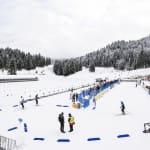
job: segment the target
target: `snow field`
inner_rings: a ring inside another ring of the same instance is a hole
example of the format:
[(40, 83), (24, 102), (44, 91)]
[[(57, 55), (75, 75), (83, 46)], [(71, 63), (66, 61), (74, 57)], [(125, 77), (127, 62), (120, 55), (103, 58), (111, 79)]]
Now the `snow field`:
[[(58, 88), (63, 87), (67, 87), (79, 84), (87, 83), (87, 81), (92, 82), (96, 75), (91, 74), (91, 79), (85, 77), (86, 71), (83, 78), (83, 74), (81, 75), (77, 74), (77, 79), (74, 75), (67, 78), (60, 77), (56, 77), (51, 78), (47, 76), (40, 76), (40, 81), (23, 83), (0, 84), (1, 91), (4, 93), (0, 101), (0, 108), (2, 108), (2, 111), (0, 111), (0, 119), (1, 117), (0, 131), (1, 135), (11, 138), (16, 139), (18, 144), (19, 150), (40, 150), (53, 148), (56, 149), (62, 149), (66, 150), (75, 149), (86, 149), (88, 150), (93, 149), (97, 150), (102, 149), (109, 150), (111, 149), (120, 150), (134, 149), (139, 150), (143, 149), (145, 150), (149, 150), (150, 146), (149, 140), (150, 134), (146, 134), (142, 133), (143, 129), (144, 129), (143, 124), (146, 122), (150, 122), (148, 115), (150, 114), (150, 96), (141, 86), (135, 87), (135, 83), (125, 82), (121, 82), (121, 84), (117, 84), (111, 89), (107, 92), (97, 101), (97, 105), (95, 110), (92, 110), (92, 107), (79, 109), (75, 109), (71, 107), (72, 104), (69, 98), (70, 92), (42, 99), (39, 100), (39, 106), (35, 106), (35, 101), (25, 103), (25, 110), (22, 110), (20, 106), (18, 107), (11, 107), (15, 104), (18, 104), (20, 96), (26, 91), (28, 97), (29, 93), (34, 96), (35, 91), (39, 91), (39, 89), (42, 89), (42, 92), (48, 91), (54, 87)], [(57, 117), (60, 112), (64, 112), (65, 118), (65, 134), (60, 133), (59, 128), (59, 123)], [(67, 120), (68, 116), (68, 113), (72, 113), (75, 118), (76, 123), (74, 127), (74, 132), (68, 133), (69, 128)], [(121, 115), (120, 106), (120, 101), (124, 101), (126, 108), (126, 115)], [(61, 138), (69, 139), (72, 140), (68, 143), (58, 143), (57, 140)], [(99, 141), (92, 141), (88, 142), (87, 139), (93, 137), (98, 137), (102, 139)], [(128, 134), (131, 136), (125, 138), (119, 139), (116, 137), (120, 134)], [(36, 137), (41, 137), (46, 139), (43, 141), (35, 141), (32, 139)], [(24, 132), (23, 123), (27, 123), (28, 128), (28, 132)], [(6, 131), (10, 128), (15, 126), (19, 128), (15, 130), (10, 132)], [(56, 104), (65, 105), (69, 105), (69, 107), (57, 107)], [(6, 96), (10, 88), (12, 95)], [(19, 123), (18, 118), (23, 118), (23, 122)], [(84, 80), (81, 83), (79, 77)]]

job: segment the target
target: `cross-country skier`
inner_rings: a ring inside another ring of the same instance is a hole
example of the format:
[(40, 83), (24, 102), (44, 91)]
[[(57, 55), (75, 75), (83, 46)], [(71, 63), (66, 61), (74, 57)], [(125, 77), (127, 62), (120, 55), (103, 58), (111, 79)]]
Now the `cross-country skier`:
[(125, 113), (125, 106), (123, 101), (121, 101), (121, 108), (120, 106), (122, 114), (124, 115)]
[(35, 97), (36, 105), (38, 105), (38, 94), (36, 94)]
[(22, 108), (23, 110), (24, 108), (24, 99), (22, 95), (21, 98), (20, 104)]

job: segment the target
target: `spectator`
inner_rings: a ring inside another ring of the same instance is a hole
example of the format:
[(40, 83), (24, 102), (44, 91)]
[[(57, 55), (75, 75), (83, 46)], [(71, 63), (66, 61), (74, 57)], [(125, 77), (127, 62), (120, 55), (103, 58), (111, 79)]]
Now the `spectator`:
[(73, 126), (75, 123), (74, 118), (71, 114), (70, 112), (68, 115), (68, 121), (70, 129), (69, 132), (72, 132), (73, 130)]
[(60, 113), (58, 117), (58, 121), (60, 122), (60, 131), (63, 133), (65, 133), (64, 128), (64, 121), (65, 123), (64, 118), (64, 113), (62, 113), (64, 112)]

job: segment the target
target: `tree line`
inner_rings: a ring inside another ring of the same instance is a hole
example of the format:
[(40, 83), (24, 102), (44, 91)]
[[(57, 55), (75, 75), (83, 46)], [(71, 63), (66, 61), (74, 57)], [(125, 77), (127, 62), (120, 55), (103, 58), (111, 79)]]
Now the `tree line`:
[[(123, 40), (121, 41), (117, 41), (107, 45), (106, 47), (97, 50), (93, 52), (89, 53), (84, 56), (79, 57), (77, 58), (73, 58), (65, 60), (59, 60), (55, 61), (53, 71), (58, 75), (69, 75), (81, 70), (83, 66), (89, 68), (89, 71), (93, 72), (95, 71), (95, 67), (114, 67), (115, 69), (124, 70), (134, 70), (140, 68), (145, 68), (150, 67), (150, 36), (138, 40), (132, 41), (128, 41), (128, 42)], [(69, 70), (68, 67), (72, 67)]]
[(32, 55), (28, 52), (29, 53), (25, 53), (21, 51), (18, 49), (13, 49), (6, 47), (8, 48), (0, 48), (0, 69), (5, 70), (9, 71), (8, 72), (8, 74), (15, 75), (18, 69), (19, 70), (25, 69), (28, 70), (35, 69), (37, 67), (43, 67), (51, 64), (51, 59), (49, 58), (44, 57), (39, 54)]
[(62, 75), (66, 76), (74, 73), (78, 71), (82, 70), (82, 65), (80, 59), (81, 58), (72, 58), (70, 59), (65, 59), (59, 60), (55, 60), (53, 68), (54, 73), (58, 75)]

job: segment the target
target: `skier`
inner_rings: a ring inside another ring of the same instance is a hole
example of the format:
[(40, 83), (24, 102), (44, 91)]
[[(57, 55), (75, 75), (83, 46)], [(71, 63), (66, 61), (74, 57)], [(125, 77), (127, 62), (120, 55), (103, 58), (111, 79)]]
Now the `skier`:
[(38, 94), (36, 94), (35, 97), (36, 105), (38, 105)]
[(58, 117), (58, 121), (60, 122), (60, 131), (63, 133), (65, 133), (64, 128), (64, 113), (62, 113), (64, 112), (60, 113)]
[(21, 99), (20, 104), (23, 110), (24, 108), (24, 99), (21, 95)]
[(121, 101), (121, 108), (120, 106), (122, 114), (124, 115), (125, 113), (124, 109), (125, 111), (125, 106), (123, 101)]
[(74, 118), (71, 114), (70, 112), (68, 115), (68, 121), (70, 129), (69, 132), (72, 132), (73, 130), (73, 126), (75, 123)]

